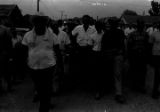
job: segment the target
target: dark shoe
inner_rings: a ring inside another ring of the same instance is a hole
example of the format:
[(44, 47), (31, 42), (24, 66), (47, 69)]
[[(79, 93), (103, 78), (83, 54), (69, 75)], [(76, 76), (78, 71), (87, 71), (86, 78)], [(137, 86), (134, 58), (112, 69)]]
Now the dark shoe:
[(132, 89), (135, 91), (143, 94), (147, 93), (146, 92), (146, 89), (143, 87), (137, 87)]
[(95, 97), (96, 100), (100, 100), (101, 96), (100, 97), (100, 93), (97, 93)]
[(32, 102), (35, 103), (37, 103), (39, 100), (39, 96), (36, 94), (35, 94)]
[(55, 105), (54, 104), (50, 104), (49, 107), (50, 109), (54, 109), (55, 107)]
[(122, 95), (117, 95), (116, 94), (115, 99), (117, 102), (118, 103), (122, 104), (126, 103), (126, 100), (124, 96)]
[(16, 89), (10, 88), (8, 90), (9, 93), (13, 93), (15, 90)]
[(153, 92), (152, 97), (154, 99), (158, 99), (160, 95), (160, 93), (158, 92)]

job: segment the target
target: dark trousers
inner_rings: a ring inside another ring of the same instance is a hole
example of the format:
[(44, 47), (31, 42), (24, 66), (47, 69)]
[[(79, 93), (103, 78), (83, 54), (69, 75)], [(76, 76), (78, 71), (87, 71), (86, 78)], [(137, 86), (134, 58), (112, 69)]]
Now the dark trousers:
[(153, 89), (153, 93), (155, 93), (155, 94), (159, 92), (158, 88), (159, 90), (160, 78), (160, 56), (153, 56), (152, 59), (152, 65), (153, 65), (155, 70), (154, 79)]
[(132, 55), (134, 56), (130, 56), (129, 58), (130, 66), (130, 73), (129, 78), (130, 86), (134, 89), (140, 90), (145, 88), (145, 84), (146, 74), (147, 68), (146, 57), (136, 56)]
[(78, 62), (77, 67), (78, 75), (77, 73), (78, 77), (79, 80), (81, 85), (85, 87), (89, 86), (91, 79), (90, 81), (91, 76), (91, 72), (92, 68), (91, 61), (92, 57), (91, 56), (91, 48), (90, 46), (87, 46), (83, 47), (79, 47), (78, 52), (76, 59)]
[[(4, 60), (0, 62), (0, 82), (1, 80), (0, 85), (1, 86), (0, 89), (4, 90), (2, 89), (7, 89), (7, 91), (11, 90), (12, 86), (11, 79), (12, 81), (12, 75), (13, 73), (11, 71), (10, 66), (11, 68), (10, 64), (11, 64), (9, 60)], [(7, 85), (7, 88), (5, 88), (3, 87), (4, 81)]]
[(52, 85), (53, 84), (52, 82), (53, 78), (53, 74), (55, 70), (55, 67), (50, 67), (50, 68), (39, 70), (32, 70), (32, 77), (35, 87), (35, 88), (40, 99), (40, 103), (39, 112), (49, 112), (49, 110), (51, 102)]
[(122, 83), (122, 79), (123, 63), (124, 62), (123, 55), (121, 54), (117, 54), (106, 52), (104, 52), (103, 55), (103, 71), (107, 74), (104, 74), (108, 77), (107, 75), (109, 75), (110, 76), (108, 82), (110, 82), (110, 85), (113, 85), (114, 83), (115, 93), (117, 95), (122, 95), (123, 93)]
[(93, 51), (92, 54), (91, 60), (92, 58), (91, 63), (92, 67), (91, 65), (92, 69), (91, 71), (92, 77), (91, 75), (92, 79), (92, 84), (94, 87), (95, 92), (97, 93), (98, 92), (102, 92), (103, 86), (103, 80), (104, 82), (103, 78), (104, 79), (102, 71), (102, 53), (99, 51)]

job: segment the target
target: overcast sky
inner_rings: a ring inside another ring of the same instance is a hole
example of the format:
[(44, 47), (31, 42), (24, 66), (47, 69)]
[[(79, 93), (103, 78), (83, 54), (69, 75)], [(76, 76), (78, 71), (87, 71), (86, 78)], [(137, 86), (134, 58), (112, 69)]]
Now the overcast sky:
[[(58, 18), (60, 18), (61, 13), (59, 12), (64, 11), (64, 15), (68, 15), (66, 16), (69, 17), (81, 16), (85, 14), (88, 14), (94, 17), (99, 16), (99, 17), (114, 16), (120, 16), (125, 9), (130, 9), (135, 11), (139, 14), (142, 14), (144, 10), (145, 11), (147, 15), (148, 11), (148, 10), (151, 6), (150, 5), (150, 1), (152, 0), (40, 0), (40, 11), (51, 17)], [(0, 0), (0, 4), (18, 4), (18, 5), (22, 11), (23, 14), (30, 13), (30, 14), (34, 14), (36, 11), (36, 1), (38, 0)]]

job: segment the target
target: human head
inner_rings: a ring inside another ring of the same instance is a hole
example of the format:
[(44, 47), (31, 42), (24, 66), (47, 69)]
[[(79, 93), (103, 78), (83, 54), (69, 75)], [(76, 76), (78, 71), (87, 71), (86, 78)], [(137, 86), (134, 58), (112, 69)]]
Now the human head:
[(90, 23), (90, 18), (92, 18), (88, 15), (84, 15), (82, 18), (82, 21), (84, 25), (89, 25)]
[(115, 18), (111, 18), (108, 20), (109, 26), (110, 24), (111, 29), (114, 29), (118, 27), (119, 23), (119, 19)]
[(137, 22), (137, 30), (141, 32), (144, 30), (145, 26), (144, 21), (140, 19), (138, 19)]
[(98, 33), (102, 33), (100, 32), (102, 31), (104, 27), (103, 28), (104, 24), (103, 26), (102, 22), (98, 21), (95, 23), (95, 27)]
[(48, 19), (49, 21), (48, 17), (41, 14), (37, 14), (33, 16), (32, 21), (34, 28), (35, 31), (37, 35), (43, 35), (45, 33), (47, 25), (48, 25)]
[(154, 24), (154, 28), (158, 28), (156, 29), (160, 30), (160, 20), (155, 26)]
[(58, 20), (57, 23), (58, 27), (62, 27), (64, 24), (62, 20)]

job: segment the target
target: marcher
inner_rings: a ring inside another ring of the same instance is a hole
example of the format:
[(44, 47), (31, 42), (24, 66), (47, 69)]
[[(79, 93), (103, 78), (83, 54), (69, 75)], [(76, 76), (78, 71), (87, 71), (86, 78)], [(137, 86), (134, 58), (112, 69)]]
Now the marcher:
[(129, 35), (128, 43), (127, 47), (128, 51), (128, 55), (130, 66), (130, 72), (129, 76), (130, 78), (129, 82), (131, 82), (132, 89), (133, 89), (140, 92), (145, 92), (145, 80), (147, 69), (147, 62), (149, 54), (148, 53), (149, 48), (148, 50), (149, 45), (148, 41), (149, 37), (147, 33), (144, 28), (144, 22), (141, 20), (137, 20), (137, 30), (133, 32)]
[[(105, 70), (109, 71), (109, 67), (107, 70), (106, 65), (108, 65), (108, 67), (112, 66), (113, 63), (113, 71), (115, 87), (115, 100), (119, 103), (125, 103), (125, 97), (123, 96), (122, 87), (122, 72), (123, 68), (124, 54), (124, 42), (125, 36), (123, 31), (119, 29), (118, 28), (118, 24), (119, 20), (115, 18), (112, 18), (108, 20), (108, 21), (110, 25), (110, 29), (107, 31), (105, 33), (102, 39), (102, 46), (101, 46), (103, 57), (103, 61), (104, 61), (103, 65)], [(105, 74), (103, 75), (108, 75), (106, 74)]]
[(60, 51), (57, 56), (58, 56), (57, 59), (58, 64), (57, 69), (57, 76), (56, 83), (54, 84), (55, 86), (53, 87), (58, 88), (53, 90), (56, 92), (58, 92), (58, 89), (60, 89), (60, 83), (61, 85), (64, 78), (65, 72), (65, 60), (67, 57), (67, 56), (66, 52), (68, 47), (70, 43), (70, 41), (69, 37), (66, 32), (63, 31), (63, 21), (61, 20), (60, 19), (57, 23), (52, 26), (53, 31), (56, 35), (57, 36), (57, 40), (59, 47)]
[(91, 66), (90, 59), (90, 54), (92, 50), (92, 46), (91, 37), (90, 38), (91, 34), (92, 34), (96, 31), (94, 27), (90, 26), (90, 19), (91, 17), (87, 15), (84, 15), (82, 18), (83, 25), (79, 25), (73, 29), (72, 34), (72, 35), (76, 37), (77, 47), (78, 54), (77, 55), (77, 59), (79, 64), (78, 68), (77, 72), (78, 71), (80, 75), (79, 79), (82, 79), (86, 88), (87, 85), (85, 84), (89, 83)]
[(149, 39), (149, 43), (151, 43), (152, 49), (152, 65), (153, 65), (155, 70), (154, 79), (153, 89), (152, 94), (152, 98), (157, 99), (158, 99), (160, 94), (159, 95), (159, 90), (160, 76), (160, 22), (158, 25), (158, 31), (157, 31), (153, 33), (152, 34)]
[(35, 85), (36, 90), (39, 97), (40, 103), (39, 112), (49, 112), (49, 111), (51, 104), (52, 83), (53, 75), (55, 71), (56, 61), (56, 56), (55, 58), (56, 53), (55, 53), (57, 46), (56, 48), (57, 42), (57, 37), (52, 31), (50, 28), (47, 28), (47, 24), (48, 20), (47, 17), (40, 13), (34, 16), (33, 21), (34, 28), (30, 31), (26, 33), (21, 43), (29, 47), (28, 56), (28, 66), (30, 67), (32, 74), (33, 81)]
[(95, 98), (97, 99), (97, 100), (101, 98), (102, 92), (102, 86), (103, 88), (102, 79), (103, 79), (102, 74), (102, 62), (101, 58), (102, 60), (101, 45), (101, 41), (104, 34), (104, 28), (102, 22), (98, 21), (95, 24), (96, 32), (94, 32), (91, 36), (92, 41), (93, 45), (92, 51), (93, 49), (93, 54), (91, 58), (92, 58), (92, 66), (93, 70), (92, 71), (93, 83), (96, 94)]
[(24, 75), (26, 71), (26, 63), (27, 59), (26, 58), (27, 50), (25, 46), (23, 46), (21, 42), (22, 42), (22, 36), (18, 35), (18, 34), (15, 28), (12, 28), (12, 32), (13, 36), (12, 41), (13, 48), (12, 53), (12, 58), (11, 67), (13, 74), (13, 84), (22, 82), (23, 78), (24, 80), (25, 75)]
[[(4, 26), (2, 21), (0, 21), (0, 87), (1, 85), (0, 89), (2, 90), (7, 89), (7, 91), (10, 91), (12, 89), (11, 78), (10, 66), (10, 62), (12, 57), (12, 34), (10, 30), (5, 26)], [(1, 87), (3, 86), (5, 85), (2, 85), (6, 83), (7, 84), (7, 88)]]

